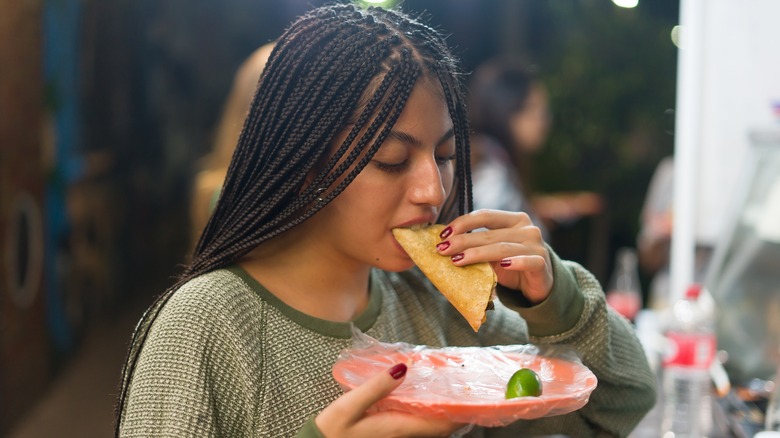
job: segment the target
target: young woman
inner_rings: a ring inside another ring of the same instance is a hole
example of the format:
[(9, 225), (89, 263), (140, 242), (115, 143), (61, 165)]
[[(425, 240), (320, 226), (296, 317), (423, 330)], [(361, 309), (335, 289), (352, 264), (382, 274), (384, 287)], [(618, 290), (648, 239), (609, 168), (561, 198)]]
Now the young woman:
[[(371, 406), (402, 383), (407, 365), (398, 364), (344, 395), (331, 376), (331, 368), (340, 351), (350, 346), (350, 323), (378, 340), (440, 346), (532, 343), (573, 345), (600, 381), (587, 406), (569, 415), (518, 422), (504, 429), (474, 429), (471, 436), (532, 435), (559, 433), (575, 435), (626, 435), (654, 403), (654, 381), (630, 325), (607, 309), (598, 282), (580, 266), (556, 258), (526, 214), (487, 210), (471, 213), (468, 131), (463, 98), (454, 62), (438, 33), (399, 12), (336, 5), (317, 8), (293, 23), (278, 41), (270, 57), (239, 140), (219, 201), (184, 275), (146, 313), (135, 331), (125, 367), (118, 408), (118, 436), (323, 436), (328, 437), (447, 436), (464, 425), (395, 412), (367, 413)], [(392, 228), (437, 222), (448, 224), (437, 248), (457, 266), (489, 261), (498, 275), (500, 302), (477, 334), (414, 266), (391, 233)]]

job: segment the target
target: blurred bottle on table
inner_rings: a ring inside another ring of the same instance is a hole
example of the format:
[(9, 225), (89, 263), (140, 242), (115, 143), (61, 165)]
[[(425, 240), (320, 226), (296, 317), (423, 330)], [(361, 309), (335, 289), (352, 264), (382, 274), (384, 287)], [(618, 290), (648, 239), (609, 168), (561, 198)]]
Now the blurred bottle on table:
[(774, 387), (771, 395), (769, 401), (765, 416), (765, 430), (770, 431), (780, 431), (780, 366), (779, 366), (774, 378)]
[(641, 288), (638, 271), (638, 262), (637, 255), (634, 249), (627, 247), (618, 249), (615, 267), (607, 288), (606, 295), (607, 304), (620, 314), (632, 321), (634, 320), (638, 312), (642, 306), (642, 299)]
[(683, 297), (672, 306), (666, 333), (666, 345), (663, 361), (663, 387), (664, 409), (662, 424), (663, 436), (673, 436), (677, 438), (695, 438), (709, 436), (713, 428), (712, 405), (712, 384), (709, 370), (716, 353), (716, 337), (714, 327), (714, 314), (712, 306), (707, 305), (706, 300), (700, 300), (703, 288), (695, 283), (687, 289)]

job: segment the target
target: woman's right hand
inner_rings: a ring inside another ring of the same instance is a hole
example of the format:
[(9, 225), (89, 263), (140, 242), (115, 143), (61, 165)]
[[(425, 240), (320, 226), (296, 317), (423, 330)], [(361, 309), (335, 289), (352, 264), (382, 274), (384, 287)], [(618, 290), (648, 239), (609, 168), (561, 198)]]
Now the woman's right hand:
[(359, 386), (342, 395), (327, 407), (316, 417), (315, 422), (321, 433), (327, 438), (376, 437), (447, 437), (465, 425), (441, 419), (424, 418), (407, 413), (395, 411), (367, 412), (375, 403), (389, 394), (403, 382), (407, 368), (406, 364), (400, 363), (385, 371), (379, 373)]

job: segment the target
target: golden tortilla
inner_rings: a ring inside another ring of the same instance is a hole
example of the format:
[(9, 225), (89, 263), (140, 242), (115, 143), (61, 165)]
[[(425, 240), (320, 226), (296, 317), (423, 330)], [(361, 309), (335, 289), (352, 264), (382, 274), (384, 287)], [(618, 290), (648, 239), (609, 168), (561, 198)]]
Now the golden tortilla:
[(418, 229), (406, 228), (396, 228), (392, 230), (396, 239), (419, 268), (434, 285), (465, 318), (476, 332), (486, 319), (486, 311), (492, 299), (496, 281), (496, 274), (487, 262), (473, 264), (461, 267), (454, 265), (449, 256), (442, 256), (436, 252), (435, 245), (441, 241), (439, 236), (445, 225), (436, 224), (431, 226)]

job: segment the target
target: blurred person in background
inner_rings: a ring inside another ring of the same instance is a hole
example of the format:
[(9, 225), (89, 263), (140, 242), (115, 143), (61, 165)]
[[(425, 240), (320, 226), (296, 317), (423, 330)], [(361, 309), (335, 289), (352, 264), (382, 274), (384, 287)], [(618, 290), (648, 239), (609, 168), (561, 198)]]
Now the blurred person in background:
[[(640, 227), (637, 239), (637, 247), (639, 266), (645, 274), (650, 277), (647, 307), (657, 310), (665, 309), (671, 304), (669, 300), (671, 295), (670, 283), (671, 242), (673, 234), (674, 170), (674, 156), (667, 156), (658, 163), (649, 183), (640, 215)], [(709, 265), (713, 249), (711, 245), (696, 243), (694, 255), (694, 282), (702, 282)]]
[(643, 272), (651, 277), (647, 301), (647, 307), (659, 310), (667, 307), (670, 283), (669, 274), (669, 267), (673, 221), (672, 209), (673, 199), (673, 187), (674, 165), (673, 158), (669, 156), (661, 160), (657, 166), (650, 181), (640, 215), (640, 227), (637, 243), (639, 265)]
[(469, 113), (472, 130), (472, 164), (474, 207), (527, 212), (544, 231), (545, 237), (549, 238), (547, 229), (558, 223), (569, 222), (585, 216), (601, 213), (603, 201), (600, 195), (589, 192), (560, 193), (545, 195), (535, 193), (531, 184), (533, 156), (544, 147), (551, 127), (552, 118), (547, 89), (534, 70), (518, 60), (509, 58), (493, 58), (479, 65), (469, 82)]
[(234, 151), (260, 77), (273, 47), (273, 43), (267, 43), (254, 51), (240, 66), (235, 74), (230, 92), (227, 98), (216, 130), (214, 143), (211, 151), (202, 161), (201, 169), (196, 175), (192, 194), (191, 209), (191, 218), (192, 248), (196, 244), (210, 216), (219, 195), (223, 183)]

